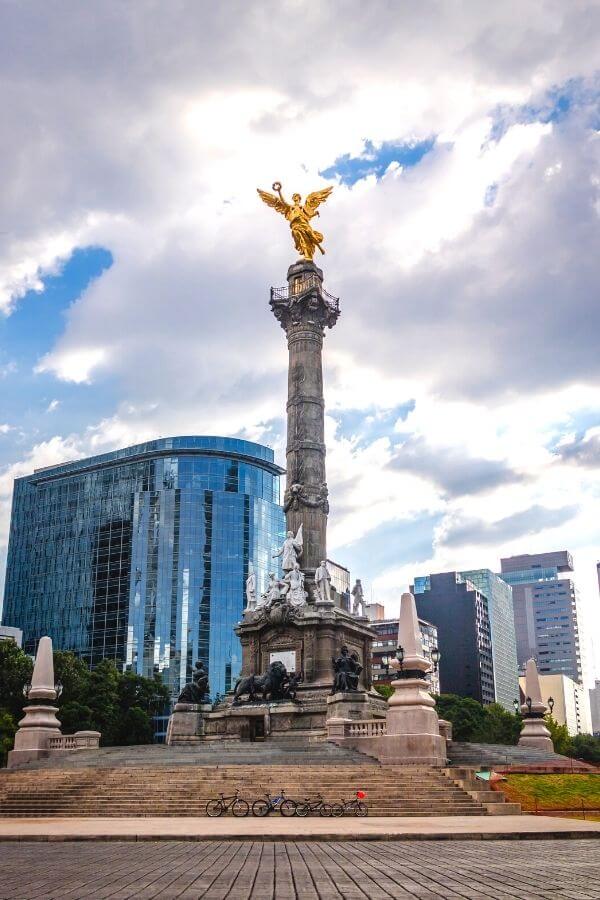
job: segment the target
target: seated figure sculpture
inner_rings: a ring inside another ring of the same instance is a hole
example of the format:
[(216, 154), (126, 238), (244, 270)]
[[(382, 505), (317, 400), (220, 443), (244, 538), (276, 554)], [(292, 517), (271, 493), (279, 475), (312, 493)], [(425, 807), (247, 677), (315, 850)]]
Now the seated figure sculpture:
[(184, 686), (179, 695), (177, 702), (180, 703), (201, 704), (209, 693), (208, 673), (205, 669), (202, 661), (197, 661), (195, 667), (192, 677), (192, 681)]
[(338, 692), (354, 692), (358, 691), (358, 683), (362, 667), (358, 660), (358, 656), (355, 652), (350, 656), (347, 645), (341, 647), (340, 655), (337, 659), (333, 658), (332, 662), (334, 674), (334, 681), (331, 693), (334, 694)]

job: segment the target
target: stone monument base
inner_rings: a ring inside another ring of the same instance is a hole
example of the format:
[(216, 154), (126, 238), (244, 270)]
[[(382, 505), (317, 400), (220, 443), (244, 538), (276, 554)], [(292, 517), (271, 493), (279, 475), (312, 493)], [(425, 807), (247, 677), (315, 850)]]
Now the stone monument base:
[(521, 735), (518, 742), (518, 746), (530, 748), (534, 748), (550, 752), (554, 751), (553, 743), (548, 729), (544, 721), (543, 717), (524, 718)]
[(200, 742), (203, 738), (205, 733), (205, 716), (212, 711), (212, 704), (177, 703), (169, 720), (167, 729), (166, 744), (171, 745), (183, 745)]
[(332, 723), (361, 720), (366, 720), (371, 718), (371, 711), (369, 703), (369, 699), (365, 691), (359, 692), (339, 692), (327, 697), (327, 715), (326, 720), (328, 725)]

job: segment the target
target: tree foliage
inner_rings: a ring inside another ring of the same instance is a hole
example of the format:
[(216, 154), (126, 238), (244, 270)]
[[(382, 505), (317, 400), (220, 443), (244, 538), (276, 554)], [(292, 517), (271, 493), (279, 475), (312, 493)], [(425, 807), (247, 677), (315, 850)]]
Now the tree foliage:
[(584, 761), (600, 766), (600, 737), (587, 734), (578, 734), (571, 738), (571, 748), (572, 754), (576, 759)]
[(383, 697), (387, 700), (393, 694), (394, 690), (389, 684), (385, 683), (379, 683), (374, 685), (376, 691)]
[(33, 669), (33, 660), (11, 640), (0, 640), (0, 709), (5, 709), (15, 720), (21, 717), (25, 699), (23, 695), (23, 686), (30, 681)]
[(495, 703), (485, 706), (473, 699), (450, 694), (443, 694), (436, 697), (437, 709), (440, 718), (450, 721), (453, 727), (453, 740), (503, 744), (517, 744), (521, 726), (521, 717), (506, 711), (500, 704)]
[(572, 756), (572, 739), (565, 724), (560, 725), (550, 714), (545, 716), (545, 723), (550, 733), (553, 744), (554, 752), (563, 755), (568, 756)]
[[(147, 678), (130, 672), (122, 673), (111, 660), (103, 660), (91, 672), (84, 662), (72, 653), (64, 651), (54, 651), (55, 681), (61, 681), (63, 692), (58, 702), (59, 710), (58, 716), (64, 734), (86, 729), (100, 731), (102, 735), (101, 741), (104, 746), (151, 743), (153, 738), (152, 716), (163, 710), (169, 701), (169, 691), (158, 676)], [(21, 717), (25, 700), (22, 690), (24, 684), (31, 681), (33, 661), (11, 641), (0, 641), (0, 759), (12, 746), (16, 723)]]

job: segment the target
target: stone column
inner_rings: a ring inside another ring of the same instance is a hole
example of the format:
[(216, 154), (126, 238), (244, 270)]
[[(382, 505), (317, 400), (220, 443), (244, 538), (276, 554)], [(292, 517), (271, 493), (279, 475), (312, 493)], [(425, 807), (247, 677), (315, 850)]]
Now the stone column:
[(522, 747), (528, 747), (553, 752), (553, 745), (550, 733), (544, 722), (544, 718), (547, 708), (542, 700), (540, 683), (535, 659), (528, 659), (526, 666), (526, 698), (531, 701), (531, 709), (526, 701), (521, 707), (521, 711), (524, 718), (518, 745)]
[(18, 722), (19, 728), (15, 736), (14, 749), (8, 755), (8, 767), (46, 756), (50, 738), (61, 737), (60, 723), (57, 718), (58, 708), (53, 705), (57, 698), (54, 682), (54, 675), (52, 649), (52, 640), (48, 637), (42, 637), (39, 643), (28, 698), (28, 703), (24, 710), (24, 718)]
[(376, 753), (383, 764), (399, 764), (441, 766), (446, 764), (445, 740), (441, 737), (438, 716), (435, 710), (435, 702), (429, 693), (425, 675), (431, 666), (424, 656), (414, 597), (409, 593), (404, 593), (401, 598), (399, 626), (399, 644), (405, 649), (402, 669), (395, 658), (392, 663), (398, 674), (398, 678), (391, 683), (395, 693), (388, 700), (387, 727), (386, 735), (381, 738)]
[(326, 536), (328, 509), (328, 494), (326, 481), (322, 357), (324, 328), (334, 326), (339, 314), (339, 302), (322, 289), (323, 273), (312, 261), (301, 260), (289, 267), (287, 289), (271, 289), (271, 308), (286, 332), (289, 354), (287, 415), (287, 477), (284, 501), (288, 529), (295, 535), (302, 523), (304, 545), (300, 565), (307, 578), (309, 593), (314, 600), (314, 573), (321, 560), (326, 559)]

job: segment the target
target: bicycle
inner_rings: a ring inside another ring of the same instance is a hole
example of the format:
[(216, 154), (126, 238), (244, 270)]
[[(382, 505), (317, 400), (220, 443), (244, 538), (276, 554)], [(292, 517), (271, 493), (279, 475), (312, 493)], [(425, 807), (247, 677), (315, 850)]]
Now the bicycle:
[(237, 790), (233, 796), (227, 797), (221, 792), (220, 799), (212, 799), (207, 802), (206, 807), (206, 814), (210, 817), (218, 817), (224, 815), (230, 808), (233, 815), (237, 817), (244, 817), (248, 815), (250, 810), (249, 804), (244, 800), (239, 797), (239, 790)]
[[(286, 800), (284, 791), (282, 790), (278, 796), (272, 798), (269, 793), (265, 793), (265, 799), (257, 799), (252, 805), (252, 813), (254, 816), (263, 817), (273, 812), (280, 810), (282, 805)], [(285, 812), (284, 815), (293, 815), (293, 810)]]
[(332, 815), (335, 817), (339, 817), (349, 812), (353, 813), (356, 816), (361, 817), (368, 816), (368, 806), (358, 797), (365, 796), (362, 791), (358, 791), (356, 797), (351, 801), (346, 801), (342, 799), (341, 803), (334, 803), (332, 806)]
[(295, 815), (301, 817), (305, 817), (310, 813), (314, 813), (318, 812), (320, 816), (327, 817), (332, 816), (332, 808), (331, 804), (324, 802), (322, 794), (318, 794), (316, 800), (311, 801), (310, 798), (305, 798), (304, 802), (296, 802)]

